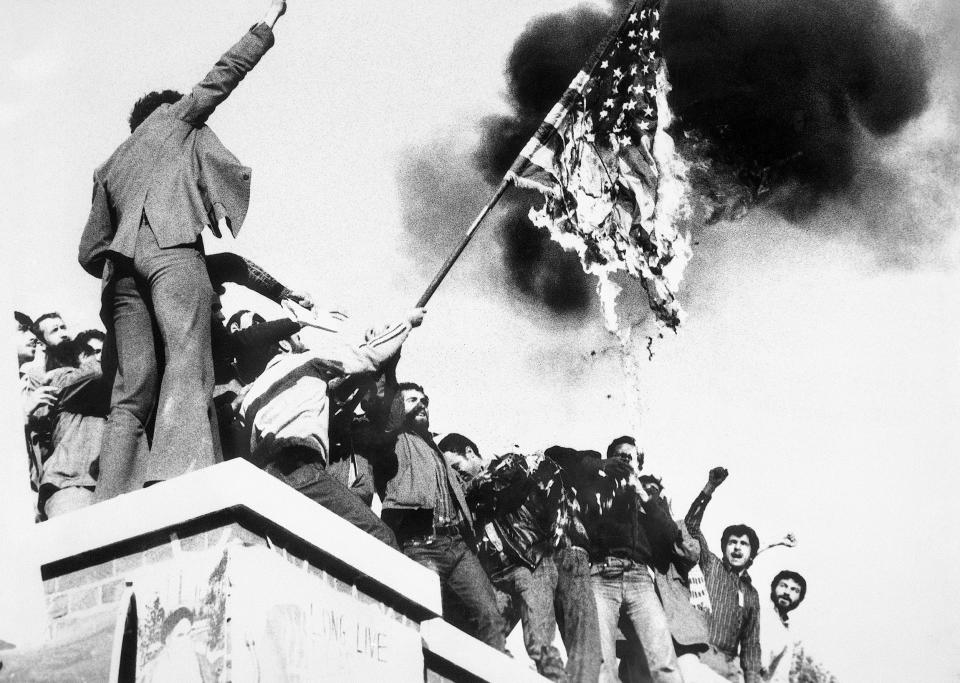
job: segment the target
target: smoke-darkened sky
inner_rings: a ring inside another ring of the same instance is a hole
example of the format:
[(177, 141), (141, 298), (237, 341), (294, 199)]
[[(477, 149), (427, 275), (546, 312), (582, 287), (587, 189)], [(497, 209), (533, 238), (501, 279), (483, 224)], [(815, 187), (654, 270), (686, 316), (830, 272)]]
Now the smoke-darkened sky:
[[(663, 45), (672, 87), (670, 102), (677, 120), (671, 131), (693, 164), (690, 178), (695, 196), (708, 198), (717, 218), (734, 218), (743, 199), (816, 230), (860, 233), (885, 262), (906, 264), (918, 256), (917, 231), (902, 229), (903, 211), (891, 198), (902, 195), (905, 182), (884, 159), (884, 141), (924, 110), (929, 100), (930, 55), (919, 34), (878, 0), (828, 0), (806, 5), (784, 0), (670, 0), (663, 5)], [(495, 186), (545, 115), (623, 11), (622, 2), (610, 7), (581, 6), (532, 19), (518, 36), (504, 63), (504, 84), (509, 113), (485, 115), (476, 120), (480, 137), (473, 150), (474, 162), (488, 183)], [(490, 266), (521, 295), (560, 316), (585, 313), (592, 301), (593, 279), (577, 271), (575, 255), (563, 253), (526, 219), (527, 208), (539, 202), (535, 194), (513, 191), (501, 203), (507, 208), (492, 220), (503, 258)], [(838, 209), (864, 213), (866, 221), (824, 221), (815, 214)], [(421, 173), (434, 157), (432, 150), (411, 151), (408, 158)], [(417, 173), (401, 168), (401, 178), (411, 178), (415, 187), (404, 198), (423, 190)], [(447, 219), (429, 232), (431, 236), (458, 229)], [(415, 236), (428, 223), (421, 216), (410, 227)], [(443, 203), (445, 195), (431, 193), (431, 200)], [(447, 239), (431, 243), (447, 250)], [(448, 196), (460, 203), (460, 191)], [(639, 309), (629, 319), (645, 317)], [(457, 175), (469, 175), (462, 166)]]

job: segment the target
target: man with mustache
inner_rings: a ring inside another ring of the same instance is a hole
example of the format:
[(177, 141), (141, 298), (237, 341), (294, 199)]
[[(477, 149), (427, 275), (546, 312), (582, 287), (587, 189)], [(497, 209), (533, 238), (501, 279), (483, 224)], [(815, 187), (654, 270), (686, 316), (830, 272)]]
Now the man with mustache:
[(728, 526), (721, 535), (722, 559), (711, 552), (700, 528), (703, 513), (715, 490), (728, 476), (728, 471), (720, 466), (710, 470), (708, 481), (691, 506), (685, 518), (685, 523), (690, 533), (699, 539), (701, 549), (699, 565), (704, 575), (711, 606), (709, 622), (710, 648), (700, 659), (712, 669), (732, 682), (759, 683), (761, 651), (759, 640), (760, 624), (760, 608), (759, 597), (747, 571), (759, 550), (757, 533), (749, 526), (742, 524)]
[(789, 615), (805, 598), (807, 586), (805, 578), (797, 572), (789, 570), (782, 570), (772, 579), (770, 596), (774, 610), (765, 610), (762, 622), (763, 645), (762, 658), (764, 680), (776, 683), (788, 683), (790, 670), (794, 651), (795, 639), (791, 637)]

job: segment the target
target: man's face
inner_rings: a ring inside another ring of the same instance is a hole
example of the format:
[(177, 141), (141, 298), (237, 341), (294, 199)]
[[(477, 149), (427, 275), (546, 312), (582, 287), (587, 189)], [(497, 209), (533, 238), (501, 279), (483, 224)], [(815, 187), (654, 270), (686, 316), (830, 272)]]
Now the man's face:
[(748, 536), (746, 534), (739, 536), (731, 535), (728, 539), (724, 548), (724, 559), (729, 566), (735, 569), (742, 569), (748, 564), (751, 554), (751, 544)]
[(87, 345), (92, 351), (83, 350), (80, 355), (81, 361), (87, 361), (92, 360), (101, 361), (103, 345), (103, 343), (100, 339), (92, 338), (88, 340)]
[(454, 451), (444, 451), (444, 457), (453, 469), (465, 476), (468, 480), (477, 476), (481, 470), (483, 465), (481, 458), (470, 446), (466, 446), (464, 454), (461, 454)]
[(18, 330), (18, 337), (17, 347), (18, 359), (18, 364), (22, 365), (35, 359), (37, 348), (43, 345), (31, 330)]
[(799, 583), (793, 579), (787, 578), (782, 578), (776, 585), (773, 590), (773, 596), (774, 603), (777, 609), (782, 612), (787, 612), (797, 607), (800, 601), (801, 587)]
[(422, 430), (426, 430), (429, 426), (429, 414), (428, 409), (429, 399), (423, 392), (413, 389), (406, 389), (401, 392), (401, 396), (403, 403), (405, 422)]
[(635, 445), (627, 443), (622, 443), (617, 445), (611, 453), (610, 457), (614, 458), (618, 458), (630, 464), (634, 471), (639, 473), (642, 469), (643, 464), (640, 458), (638, 449)]
[(54, 347), (62, 343), (70, 340), (71, 336), (65, 323), (60, 317), (51, 317), (43, 320), (38, 324), (42, 339), (48, 347)]
[[(219, 296), (214, 295), (211, 305), (211, 315), (213, 320), (223, 325), (226, 321), (223, 311), (222, 303)], [(232, 324), (229, 329), (231, 333), (239, 331), (239, 325)]]

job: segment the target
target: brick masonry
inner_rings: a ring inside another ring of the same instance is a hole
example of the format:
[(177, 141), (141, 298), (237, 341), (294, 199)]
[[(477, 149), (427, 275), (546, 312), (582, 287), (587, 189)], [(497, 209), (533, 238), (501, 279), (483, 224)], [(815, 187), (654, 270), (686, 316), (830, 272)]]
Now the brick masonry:
[[(245, 546), (268, 544), (264, 538), (237, 523), (231, 523), (222, 527), (161, 541), (149, 547), (144, 547), (116, 558), (47, 578), (44, 582), (51, 637), (63, 636), (82, 623), (85, 616), (113, 608), (122, 595), (129, 577), (146, 566), (160, 565), (182, 554), (202, 551), (218, 546), (238, 545)], [(290, 555), (289, 559), (295, 563), (303, 561)]]
[[(84, 616), (115, 608), (130, 578), (147, 566), (156, 567), (185, 554), (200, 552), (216, 547), (239, 546), (270, 546), (279, 555), (295, 566), (314, 575), (342, 592), (351, 593), (360, 601), (376, 604), (380, 602), (356, 590), (354, 586), (335, 577), (285, 549), (276, 547), (266, 538), (235, 522), (220, 527), (162, 541), (115, 558), (48, 578), (44, 582), (51, 637), (67, 635), (77, 626), (83, 623)], [(386, 605), (380, 604), (383, 613), (408, 626), (416, 626), (416, 622)]]

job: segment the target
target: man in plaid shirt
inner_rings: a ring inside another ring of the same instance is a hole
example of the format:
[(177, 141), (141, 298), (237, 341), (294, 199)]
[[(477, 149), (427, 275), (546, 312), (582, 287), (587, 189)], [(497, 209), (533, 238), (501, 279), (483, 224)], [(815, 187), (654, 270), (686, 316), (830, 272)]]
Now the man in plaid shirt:
[(761, 650), (759, 641), (760, 619), (759, 596), (747, 571), (759, 550), (758, 536), (751, 527), (741, 524), (726, 527), (721, 537), (722, 559), (711, 552), (700, 529), (703, 513), (715, 490), (728, 476), (728, 471), (720, 466), (710, 470), (708, 481), (686, 515), (685, 522), (690, 533), (699, 539), (701, 550), (699, 563), (706, 580), (706, 586), (711, 606), (709, 622), (710, 650), (702, 656), (701, 660), (722, 676), (733, 682), (759, 683)]

